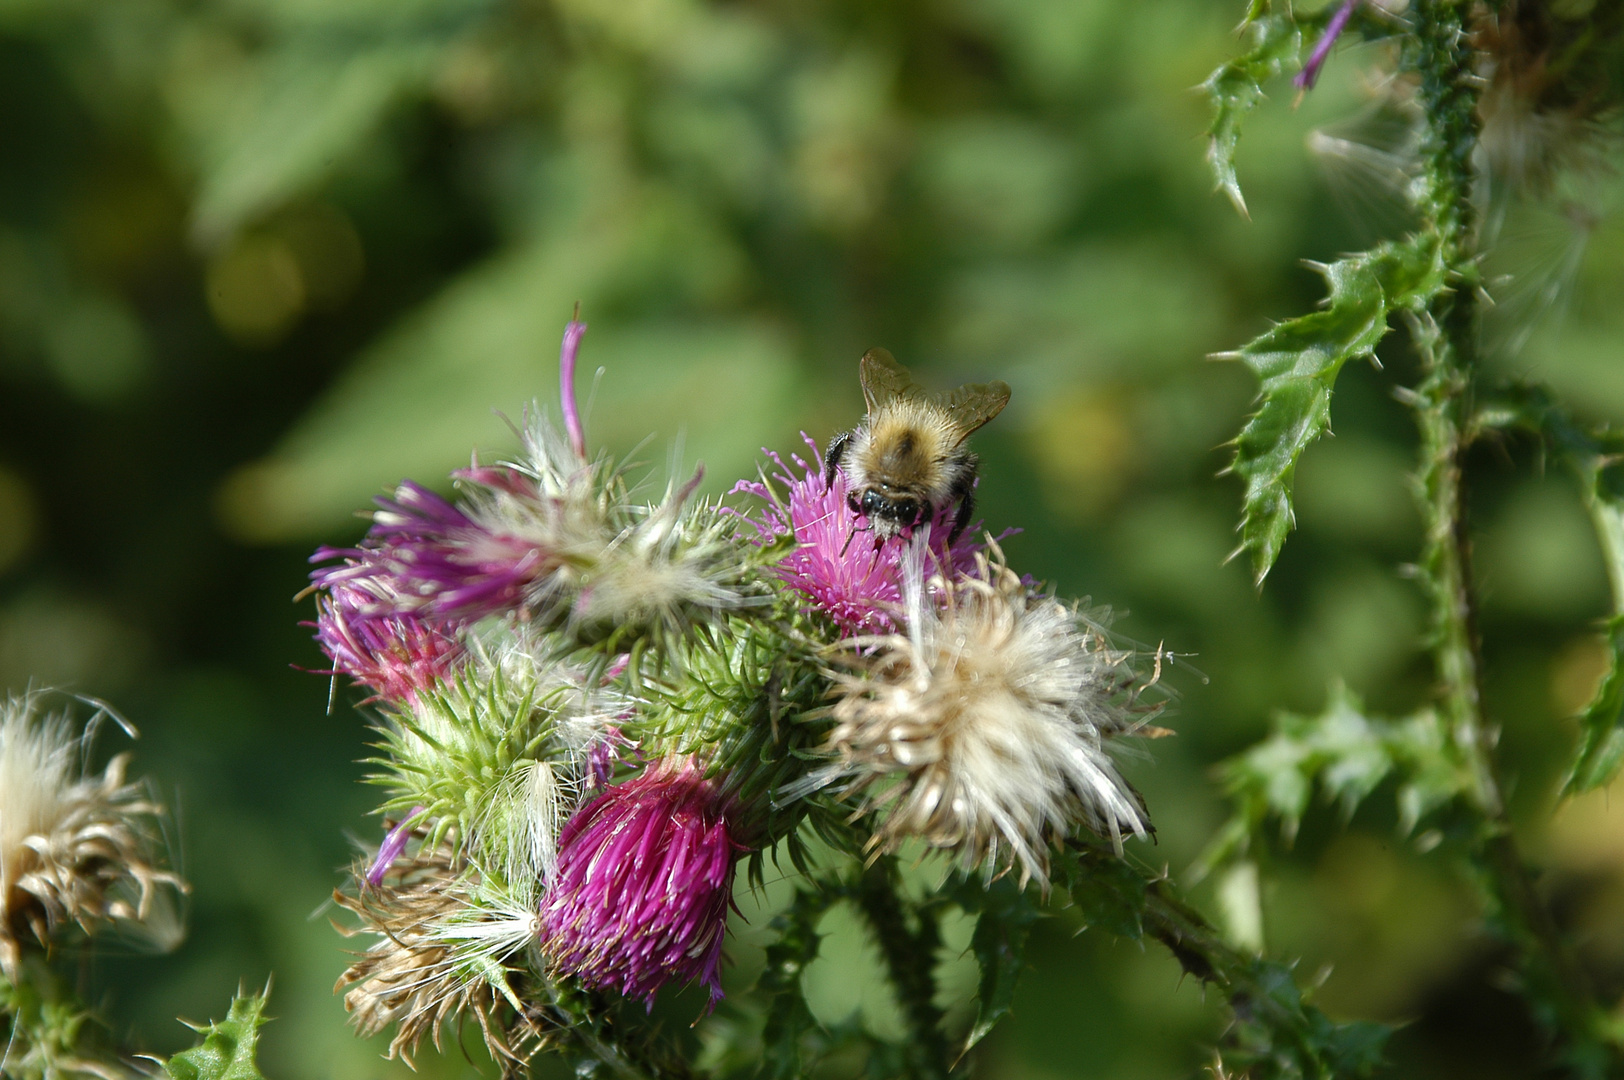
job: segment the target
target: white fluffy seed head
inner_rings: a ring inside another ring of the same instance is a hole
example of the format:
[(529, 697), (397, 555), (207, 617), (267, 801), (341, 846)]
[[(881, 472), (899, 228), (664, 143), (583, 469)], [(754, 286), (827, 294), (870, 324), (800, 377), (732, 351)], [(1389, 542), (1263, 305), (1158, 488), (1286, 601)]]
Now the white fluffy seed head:
[(867, 794), (871, 807), (882, 814), (874, 842), (889, 850), (909, 836), (958, 852), (966, 863), (993, 875), (1018, 863), (1023, 877), (1047, 878), (1049, 844), (1081, 823), (1120, 846), (1124, 833), (1145, 837), (1152, 829), (1139, 796), (1121, 776), (1105, 749), (1106, 739), (1134, 728), (1124, 701), (1133, 682), (1127, 654), (1110, 649), (1102, 633), (1052, 597), (1035, 594), (1005, 566), (995, 545), (992, 562), (982, 557), (977, 576), (955, 582), (932, 581), (933, 604), (912, 596), (908, 633), (855, 643), (849, 671), (837, 675), (840, 696), (832, 711), (837, 723), (829, 742), (840, 757), (833, 769)]

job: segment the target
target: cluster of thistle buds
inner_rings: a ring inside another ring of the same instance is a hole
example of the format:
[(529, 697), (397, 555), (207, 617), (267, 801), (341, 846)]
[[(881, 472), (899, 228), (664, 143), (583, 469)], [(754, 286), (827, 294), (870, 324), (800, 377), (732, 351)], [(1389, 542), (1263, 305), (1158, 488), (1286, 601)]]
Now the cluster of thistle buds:
[[(368, 534), (355, 548), (317, 551), (315, 638), (332, 663), (325, 673), (355, 681), (376, 717), (375, 775), (389, 832), (337, 900), (359, 919), (347, 929), (373, 938), (339, 982), (362, 1035), (395, 1028), (389, 1054), (407, 1057), (463, 1020), (476, 1021), (493, 1056), (515, 1062), (564, 1035), (571, 1001), (652, 1001), (666, 984), (701, 984), (719, 1001), (736, 868), (791, 847), (794, 858), (859, 863), (912, 845), (945, 868), (989, 880), (1010, 872), (1045, 889), (1052, 846), (1085, 829), (1116, 845), (1152, 831), (1145, 808), (1106, 749), (1113, 737), (1146, 731), (1145, 663), (1112, 645), (1097, 616), (1058, 600), (1009, 569), (995, 539), (958, 526), (976, 464), (963, 446), (965, 393), (926, 395), (891, 360), (888, 385), (866, 385), (870, 416), (841, 444), (861, 448), (835, 468), (808, 439), (808, 456), (778, 456), (719, 501), (696, 496), (702, 473), (674, 479), (652, 500), (606, 455), (589, 453), (573, 387), (584, 324), (569, 323), (560, 358), (562, 426), (533, 408), (518, 429), (523, 451), (512, 461), (457, 470), (455, 502), (409, 481), (378, 502)], [(904, 448), (881, 446), (875, 414), (887, 406), (925, 428), (902, 430)], [(889, 485), (879, 475), (916, 448), (926, 448), (915, 485)]]

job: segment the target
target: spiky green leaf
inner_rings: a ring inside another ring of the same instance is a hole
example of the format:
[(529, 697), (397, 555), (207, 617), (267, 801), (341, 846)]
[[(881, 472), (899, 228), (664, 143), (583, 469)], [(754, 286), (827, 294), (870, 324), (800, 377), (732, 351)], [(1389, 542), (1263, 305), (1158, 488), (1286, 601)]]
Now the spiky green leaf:
[(1580, 739), (1562, 791), (1564, 795), (1578, 794), (1609, 785), (1624, 763), (1624, 432), (1585, 429), (1554, 403), (1542, 387), (1516, 385), (1482, 407), (1474, 420), (1478, 429), (1520, 429), (1538, 436), (1550, 454), (1576, 476), (1606, 564), (1611, 587), (1613, 613), (1604, 628), (1610, 666), (1578, 718)]
[(1138, 941), (1142, 936), (1147, 881), (1141, 872), (1127, 860), (1117, 857), (1109, 848), (1074, 840), (1054, 861), (1052, 869), (1055, 882), (1065, 887), (1087, 927), (1103, 929), (1118, 936)]
[(1274, 962), (1254, 960), (1243, 987), (1230, 997), (1235, 1019), (1225, 1037), (1220, 1053), (1223, 1068), (1220, 1074), (1268, 1080), (1340, 1080), (1373, 1075), (1382, 1062), (1381, 1054), (1391, 1028), (1371, 1022), (1336, 1023), (1305, 1000), (1288, 967)]
[(1330, 399), (1340, 370), (1349, 359), (1372, 356), (1387, 330), (1389, 317), (1398, 311), (1419, 311), (1446, 286), (1446, 268), (1436, 235), (1422, 233), (1318, 268), (1330, 289), (1324, 309), (1280, 323), (1226, 358), (1239, 359), (1261, 379), (1261, 404), (1234, 442), (1235, 453), (1229, 469), (1245, 482), (1239, 553), (1250, 552), (1256, 579), (1260, 584), (1275, 562), (1293, 522), (1292, 493), (1295, 466), (1306, 447), (1330, 428)]
[(165, 1063), (165, 1069), (171, 1080), (264, 1080), (256, 1062), (258, 1031), (265, 1022), (266, 994), (239, 993), (233, 1001), (225, 1020), (200, 1026), (191, 1025), (203, 1036), (197, 1046), (175, 1055)]
[(1025, 962), (1025, 952), (1031, 926), (1041, 915), (1025, 889), (1006, 876), (984, 887), (979, 880), (965, 880), (955, 891), (955, 899), (966, 911), (978, 913), (970, 947), (980, 968), (976, 1017), (965, 1039), (961, 1053), (967, 1052), (983, 1039), (1010, 1011), (1019, 977)]
[(1288, 10), (1275, 12), (1265, 0), (1253, 0), (1243, 30), (1250, 37), (1246, 52), (1222, 65), (1202, 84), (1215, 112), (1207, 133), (1209, 138), (1208, 159), (1218, 189), (1228, 196), (1240, 214), (1248, 214), (1236, 174), (1234, 161), (1243, 120), (1264, 96), (1263, 84), (1280, 74), (1286, 62), (1295, 60), (1301, 48), (1302, 32)]

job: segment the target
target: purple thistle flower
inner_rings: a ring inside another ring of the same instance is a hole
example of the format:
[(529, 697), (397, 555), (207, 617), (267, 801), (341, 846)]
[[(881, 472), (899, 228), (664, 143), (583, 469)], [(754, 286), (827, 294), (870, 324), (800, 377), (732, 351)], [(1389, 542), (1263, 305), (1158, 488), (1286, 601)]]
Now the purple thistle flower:
[[(344, 613), (351, 624), (381, 619), (406, 618), (453, 626), (521, 608), (530, 596), (534, 585), (558, 569), (559, 559), (535, 542), (485, 526), (439, 495), (408, 479), (397, 487), (394, 498), (377, 497), (373, 528), (357, 549), (319, 549), (311, 561), (343, 557), (345, 563), (312, 572), (314, 586), (335, 592), (346, 586), (359, 587), (355, 602)], [(510, 468), (476, 466), (452, 474), (458, 479), (521, 497), (538, 498), (535, 482)]]
[[(534, 584), (558, 569), (559, 558), (534, 541), (487, 527), (431, 491), (404, 480), (392, 500), (379, 498), (369, 541), (382, 541), (377, 554), (406, 603), (419, 605), (422, 611), (440, 619), (473, 621), (521, 608)], [(536, 498), (535, 484), (509, 468), (475, 467), (452, 474), (460, 480)]]
[[(766, 504), (758, 516), (739, 515), (756, 529), (762, 544), (793, 534), (798, 546), (776, 564), (775, 571), (788, 586), (806, 596), (848, 634), (886, 633), (896, 628), (896, 615), (903, 602), (902, 581), (905, 556), (914, 540), (907, 534), (876, 542), (869, 531), (866, 517), (850, 509), (846, 477), (838, 470), (831, 485), (825, 481), (822, 456), (814, 440), (802, 433), (813, 457), (810, 463), (793, 453), (790, 458), (801, 473), (799, 477), (776, 452), (765, 451), (781, 471), (769, 478), (788, 490), (787, 504), (766, 481), (740, 481), (731, 492), (756, 495)], [(985, 546), (971, 538), (979, 531), (973, 527), (949, 545), (954, 507), (940, 507), (930, 521), (929, 553), (923, 568), (925, 575), (956, 580), (975, 569), (975, 557)]]
[[(409, 612), (399, 610), (373, 567), (367, 565), (364, 552), (351, 552), (364, 558), (346, 558), (345, 564), (320, 570), (313, 574), (329, 591), (318, 600), (318, 617), (312, 625), (316, 642), (334, 665), (321, 674), (346, 675), (373, 690), (377, 698), (398, 702), (412, 702), (418, 693), (446, 680), (466, 656), (465, 648), (449, 628)], [(316, 558), (330, 557), (333, 553), (321, 550)], [(368, 576), (355, 576), (359, 570)]]
[(661, 761), (630, 781), (612, 786), (575, 812), (561, 833), (557, 871), (540, 906), (541, 942), (558, 969), (575, 975), (583, 984), (651, 1002), (662, 985), (673, 979), (706, 984), (714, 1004), (721, 996), (719, 972), (735, 864), (742, 848), (730, 835), (725, 802), (692, 758)]
[(1301, 92), (1314, 88), (1321, 71), (1336, 41), (1346, 28), (1360, 0), (1344, 0), (1332, 17), (1306, 63), (1293, 79), (1294, 84)]

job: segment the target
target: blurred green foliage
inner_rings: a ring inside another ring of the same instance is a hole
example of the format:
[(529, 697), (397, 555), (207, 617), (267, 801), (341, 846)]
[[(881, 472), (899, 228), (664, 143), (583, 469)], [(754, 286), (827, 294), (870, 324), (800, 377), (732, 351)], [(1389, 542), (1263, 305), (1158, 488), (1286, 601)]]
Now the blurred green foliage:
[[(1310, 155), (1311, 132), (1370, 142), (1381, 121), (1360, 77), (1375, 48), (1347, 49), (1295, 111), (1278, 81), (1250, 115), (1238, 168), (1251, 220), (1211, 192), (1200, 81), (1237, 51), (1238, 6), (1202, 0), (760, 0), (0, 0), (0, 683), (47, 684), (112, 699), (144, 730), (136, 761), (178, 798), (177, 860), (194, 883), (189, 945), (174, 956), (98, 955), (79, 969), (86, 999), (105, 1004), (116, 1036), (165, 1054), (193, 1041), (173, 1017), (215, 1015), (239, 980), (277, 979), (259, 1059), (279, 1079), (406, 1075), (350, 1036), (332, 986), (345, 957), (321, 910), (357, 835), (375, 841), (361, 717), (311, 669), (322, 659), (296, 621), (308, 550), (360, 534), (351, 513), (405, 474), (435, 484), (470, 451), (501, 455), (514, 441), (501, 419), (553, 394), (553, 349), (576, 300), (589, 324), (584, 361), (605, 370), (589, 418), (595, 440), (661, 467), (669, 439), (718, 493), (756, 468), (758, 450), (848, 428), (860, 411), (855, 358), (881, 344), (939, 385), (998, 377), (1015, 388), (1009, 411), (979, 436), (981, 509), (1025, 569), (1117, 609), (1120, 634), (1190, 656), (1167, 673), (1177, 734), (1128, 767), (1156, 814), (1159, 846), (1141, 853), (1182, 878), (1225, 815), (1211, 764), (1263, 737), (1275, 708), (1318, 717), (1338, 676), (1378, 714), (1410, 714), (1427, 695), (1422, 596), (1395, 565), (1417, 549), (1420, 525), (1403, 486), (1416, 435), (1365, 363), (1339, 374), (1335, 434), (1303, 452), (1294, 485), (1298, 528), (1259, 596), (1233, 551), (1237, 482), (1218, 479), (1256, 387), (1246, 369), (1202, 359), (1317, 303), (1324, 283), (1297, 263), (1367, 246), (1402, 212), (1402, 197), (1363, 159)], [(1471, 885), (1413, 857), (1379, 797), (1340, 832), (1335, 808), (1303, 806), (1295, 843), (1265, 853), (1273, 884), (1259, 895), (1272, 952), (1326, 975), (1315, 1000), (1337, 1019), (1411, 1020), (1388, 1047), (1399, 1076), (1526, 1076), (1540, 1049), (1534, 1027), (1497, 982), (1504, 960), (1463, 931)], [(1490, 719), (1499, 727), (1518, 822), (1547, 805), (1606, 657), (1606, 572), (1577, 494), (1509, 433), (1470, 495), (1481, 538)], [(1221, 1011), (1165, 952), (1089, 932), (1078, 910), (1033, 921), (1008, 1019), (975, 1050), (985, 1075), (1010, 1078), (1192, 1077), (1219, 1036)], [(1495, 370), (1550, 382), (1587, 421), (1624, 420), (1620, 218), (1512, 210), (1487, 273), (1519, 315), (1497, 339)], [(787, 876), (744, 895), (727, 986), (741, 991), (761, 976), (772, 918), (828, 935), (801, 955), (811, 1008), (836, 1032), (857, 1001), (868, 1024), (888, 1024), (877, 952), (842, 906), (812, 911)], [(1597, 978), (1624, 984), (1624, 830), (1615, 807), (1557, 822), (1550, 879), (1577, 929), (1599, 943)], [(974, 923), (946, 931), (973, 987)], [(419, 1063), (433, 1077), (475, 1069), (456, 1052)], [(1410, 383), (1414, 358), (1383, 343), (1380, 360)], [(673, 1028), (693, 1020), (696, 998), (660, 1003)]]

